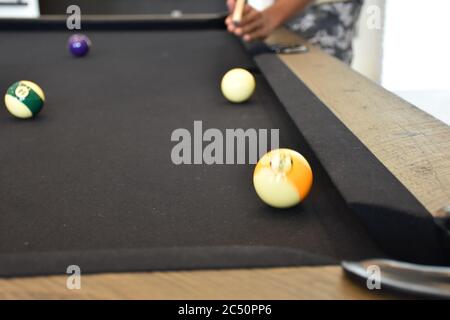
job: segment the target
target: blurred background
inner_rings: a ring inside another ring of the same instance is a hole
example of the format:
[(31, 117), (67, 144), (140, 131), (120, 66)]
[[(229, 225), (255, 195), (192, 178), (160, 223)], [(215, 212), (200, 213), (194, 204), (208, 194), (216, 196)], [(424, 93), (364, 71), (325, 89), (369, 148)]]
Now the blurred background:
[[(356, 32), (354, 43), (355, 54), (352, 68), (430, 114), (450, 125), (450, 41), (448, 41), (448, 32), (450, 28), (450, 20), (448, 16), (450, 9), (450, 0), (365, 0)], [(249, 0), (253, 5), (261, 10), (271, 4), (274, 0)], [(379, 16), (379, 28), (374, 21)]]
[[(430, 114), (450, 125), (450, 44), (447, 33), (450, 28), (450, 22), (446, 15), (450, 10), (450, 0), (365, 0), (354, 41), (355, 55), (352, 68)], [(219, 12), (225, 9), (225, 0), (179, 0), (176, 8), (171, 7), (174, 1), (155, 0), (81, 0), (0, 0), (0, 17), (37, 17), (41, 14), (64, 14), (68, 5), (81, 3), (82, 13), (95, 14), (118, 12), (126, 14), (153, 13), (169, 13), (175, 9), (187, 13), (194, 11)], [(251, 5), (261, 10), (270, 5), (274, 0), (248, 0)], [(157, 5), (163, 12), (148, 12), (152, 1), (168, 4), (165, 6)], [(379, 24), (373, 21), (379, 16)]]
[[(450, 125), (450, 43), (448, 39), (448, 32), (450, 28), (450, 21), (447, 16), (450, 11), (450, 0), (366, 0), (360, 20), (355, 41), (355, 59), (353, 63), (353, 68), (415, 105)], [(382, 28), (378, 30), (370, 30), (367, 26), (367, 22), (373, 13), (370, 7), (374, 5), (381, 9), (382, 17)]]

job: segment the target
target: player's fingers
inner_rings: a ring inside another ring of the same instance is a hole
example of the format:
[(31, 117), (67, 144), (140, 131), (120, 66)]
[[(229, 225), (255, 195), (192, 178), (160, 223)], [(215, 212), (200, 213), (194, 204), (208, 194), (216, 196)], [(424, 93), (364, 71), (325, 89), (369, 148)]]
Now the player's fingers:
[(244, 7), (243, 14), (244, 16), (255, 10), (254, 8), (247, 4)]
[(237, 28), (235, 28), (234, 32), (237, 36), (241, 36), (249, 31), (254, 29), (256, 24), (261, 24), (262, 22), (262, 17), (261, 13), (255, 10), (250, 11), (246, 16), (245, 15)]
[(227, 0), (227, 5), (229, 12), (232, 12), (234, 10), (235, 4), (235, 0)]
[(241, 29), (241, 34), (245, 35), (247, 34), (251, 34), (257, 32), (259, 28), (260, 29), (263, 28), (263, 22), (260, 18), (260, 20), (256, 20), (252, 22), (247, 24), (243, 27)]
[(262, 14), (258, 11), (256, 10), (252, 10), (242, 17), (241, 24), (243, 26), (254, 21), (262, 18)]
[(244, 17), (243, 17), (243, 18), (240, 24), (240, 27), (243, 29), (244, 33), (249, 32), (245, 30), (247, 30), (248, 26), (253, 25), (256, 23), (260, 23), (261, 24), (263, 20), (262, 18), (262, 14), (259, 12), (255, 10)]
[(232, 18), (233, 17), (230, 16), (226, 17), (225, 22), (225, 23), (227, 26), (231, 24), (232, 22)]
[(241, 23), (246, 20), (249, 16), (251, 17), (256, 10), (252, 7), (248, 5), (245, 5), (242, 15)]
[[(248, 16), (252, 16), (253, 12), (256, 11), (256, 10), (251, 7), (252, 6), (246, 5), (243, 10), (242, 15), (241, 21), (245, 19)], [(231, 14), (228, 16), (233, 16), (234, 12), (234, 10), (230, 10)]]
[(264, 28), (260, 28), (250, 33), (245, 34), (243, 37), (244, 41), (248, 41), (246, 42), (257, 40), (264, 39), (268, 36), (267, 32)]
[(246, 25), (244, 26), (246, 27), (239, 27), (235, 28), (232, 32), (237, 36), (242, 36), (249, 33), (255, 32), (258, 29), (263, 27), (262, 21), (258, 20)]
[(227, 27), (228, 32), (233, 33), (235, 32), (236, 27), (233, 22), (231, 17), (227, 17), (225, 21), (225, 23)]

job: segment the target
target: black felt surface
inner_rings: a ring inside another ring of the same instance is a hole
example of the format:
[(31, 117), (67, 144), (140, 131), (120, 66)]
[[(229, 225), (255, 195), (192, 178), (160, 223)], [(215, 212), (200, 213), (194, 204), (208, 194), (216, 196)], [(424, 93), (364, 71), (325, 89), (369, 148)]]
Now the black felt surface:
[(71, 5), (77, 5), (81, 8), (82, 14), (170, 14), (173, 10), (178, 10), (184, 13), (217, 13), (226, 11), (226, 2), (223, 0), (130, 0), (67, 0), (39, 0), (41, 14), (52, 14), (65, 15), (67, 7)]
[[(93, 42), (92, 52), (84, 59), (73, 58), (65, 49), (68, 32), (0, 32), (0, 45), (4, 59), (0, 60), (0, 87), (5, 89), (13, 82), (23, 79), (33, 80), (41, 85), (47, 96), (46, 107), (36, 120), (26, 121), (14, 120), (4, 108), (0, 111), (0, 275), (58, 273), (59, 265), (83, 263), (85, 272), (120, 270), (140, 270), (243, 266), (277, 265), (315, 264), (322, 261), (382, 256), (363, 227), (350, 211), (262, 76), (254, 68), (257, 78), (257, 91), (250, 103), (243, 105), (231, 105), (222, 98), (219, 88), (220, 77), (231, 67), (255, 68), (251, 59), (237, 41), (223, 31), (87, 32)], [(281, 146), (298, 150), (308, 157), (315, 173), (315, 183), (310, 197), (301, 205), (293, 209), (279, 211), (267, 207), (257, 198), (252, 185), (253, 165), (175, 165), (171, 163), (171, 132), (179, 127), (192, 130), (193, 120), (202, 120), (204, 128), (249, 128), (280, 129)], [(174, 249), (187, 248), (193, 252), (192, 259), (177, 259)], [(217, 248), (228, 247), (227, 263), (218, 263)], [(103, 255), (109, 253), (114, 261), (114, 268)], [(327, 258), (312, 258), (307, 253)], [(296, 254), (282, 254), (287, 250)]]

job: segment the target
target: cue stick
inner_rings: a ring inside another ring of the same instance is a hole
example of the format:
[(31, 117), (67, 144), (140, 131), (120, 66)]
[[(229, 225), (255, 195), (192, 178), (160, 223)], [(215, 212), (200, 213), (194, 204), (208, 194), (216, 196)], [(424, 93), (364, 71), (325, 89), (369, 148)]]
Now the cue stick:
[(246, 0), (236, 0), (236, 2), (232, 17), (232, 19), (233, 23), (237, 26), (241, 23), (243, 14), (245, 8), (246, 2)]

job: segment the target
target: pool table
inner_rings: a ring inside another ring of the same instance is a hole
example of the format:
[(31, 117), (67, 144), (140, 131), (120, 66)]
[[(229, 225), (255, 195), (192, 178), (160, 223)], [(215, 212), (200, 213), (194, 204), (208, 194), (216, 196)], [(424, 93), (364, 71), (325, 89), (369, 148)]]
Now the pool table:
[[(13, 289), (1, 290), (0, 297), (120, 298), (151, 297), (182, 298), (377, 297), (342, 277), (338, 264), (342, 261), (375, 258), (389, 258), (416, 263), (439, 265), (450, 265), (448, 232), (442, 227), (449, 221), (435, 212), (449, 203), (449, 181), (448, 144), (449, 130), (443, 124), (400, 100), (312, 46), (308, 53), (287, 55), (272, 53), (269, 45), (275, 43), (302, 43), (299, 38), (282, 29), (266, 42), (246, 45), (225, 31), (221, 14), (186, 14), (181, 17), (159, 15), (119, 18), (94, 16), (83, 19), (83, 32), (94, 42), (90, 54), (82, 59), (71, 57), (65, 43), (73, 31), (66, 30), (64, 18), (55, 16), (30, 20), (8, 19), (0, 21), (0, 45), (2, 52), (0, 86), (4, 91), (16, 80), (32, 80), (42, 87), (46, 95), (45, 109), (34, 119), (24, 121), (13, 119), (4, 108), (0, 113), (0, 278), (0, 286)], [(272, 209), (259, 200), (252, 185), (254, 164), (175, 164), (170, 156), (176, 143), (170, 138), (176, 129), (185, 129), (193, 133), (195, 121), (201, 121), (204, 130), (215, 128), (224, 133), (227, 129), (279, 130), (279, 146), (297, 150), (309, 160), (314, 173), (314, 183), (310, 196), (298, 206), (285, 210)], [(222, 75), (233, 67), (247, 68), (256, 76), (257, 89), (251, 100), (243, 105), (233, 105), (222, 97), (219, 86)], [(63, 276), (70, 265), (79, 265), (87, 283), (81, 292), (66, 291)], [(38, 289), (40, 283), (53, 288), (44, 293)], [(234, 284), (233, 289), (223, 288), (227, 282)], [(143, 289), (135, 290), (146, 279)]]

